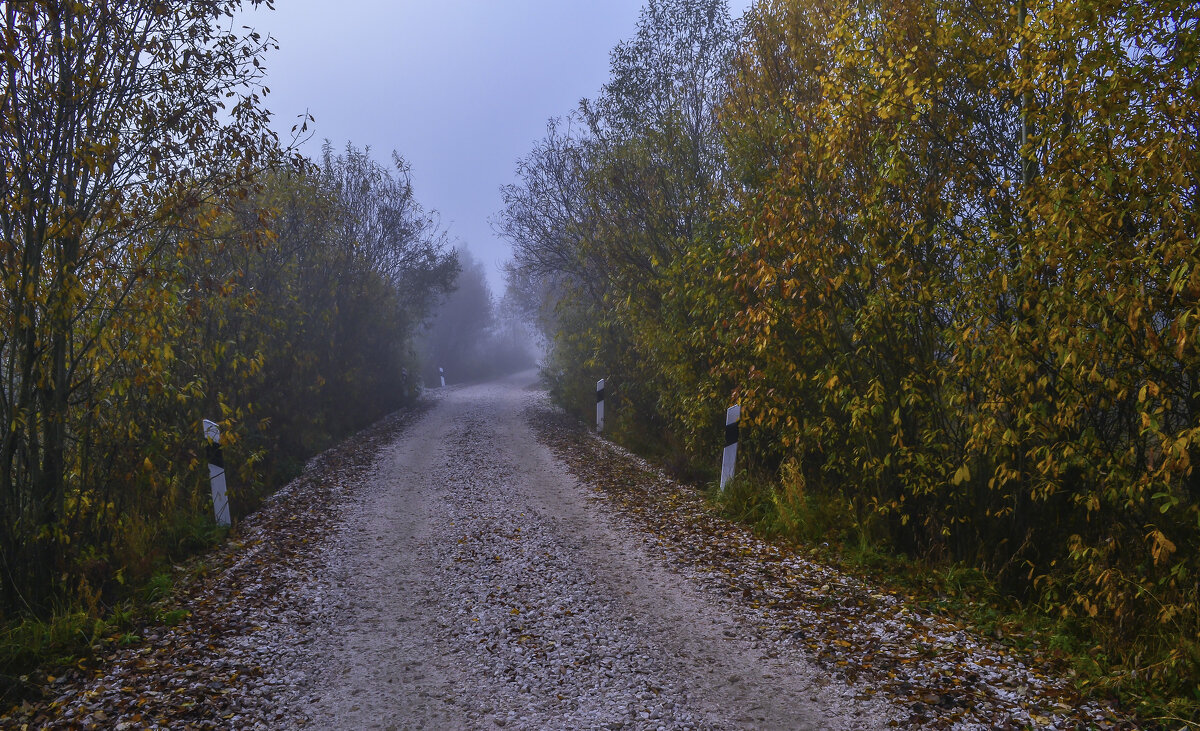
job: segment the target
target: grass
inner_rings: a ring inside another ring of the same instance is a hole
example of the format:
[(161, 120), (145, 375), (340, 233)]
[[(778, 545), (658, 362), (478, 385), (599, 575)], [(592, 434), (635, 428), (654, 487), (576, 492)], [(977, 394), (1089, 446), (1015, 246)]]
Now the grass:
[(40, 668), (44, 674), (56, 673), (61, 669), (74, 664), (80, 656), (87, 654), (111, 632), (110, 622), (96, 618), (86, 611), (61, 611), (47, 619), (25, 618), (0, 628), (0, 708), (19, 701), (35, 692), (40, 682), (47, 679), (37, 675), (36, 670)]
[(35, 697), (46, 678), (78, 664), (105, 646), (129, 646), (141, 642), (140, 626), (175, 626), (188, 617), (189, 611), (170, 605), (176, 586), (204, 573), (206, 565), (200, 560), (189, 561), (186, 567), (176, 568), (174, 562), (200, 553), (220, 543), (228, 535), (228, 528), (214, 525), (206, 516), (191, 516), (177, 521), (163, 531), (163, 552), (154, 562), (154, 570), (147, 578), (123, 587), (119, 596), (107, 606), (62, 606), (46, 616), (24, 616), (0, 625), (0, 708)]
[(705, 495), (725, 517), (750, 526), (758, 535), (773, 539), (782, 539), (795, 544), (820, 545), (856, 546), (865, 553), (873, 549), (874, 545), (864, 531), (855, 524), (851, 507), (846, 501), (808, 492), (796, 483), (778, 484), (739, 475), (722, 490), (714, 483), (709, 485)]
[[(909, 595), (917, 604), (931, 611), (951, 615), (975, 628), (978, 632), (1017, 649), (1038, 652), (1058, 662), (1083, 696), (1112, 700), (1164, 729), (1200, 729), (1200, 679), (1189, 669), (1200, 668), (1200, 640), (1177, 636), (1166, 630), (1135, 643), (1103, 637), (1098, 624), (1080, 618), (1056, 616), (1044, 610), (1035, 599), (1022, 599), (1006, 593), (983, 571), (973, 566), (905, 556), (892, 550), (874, 536), (869, 523), (863, 526), (847, 499), (809, 492), (795, 475), (789, 476), (785, 467), (783, 480), (774, 482), (741, 475), (721, 490), (711, 482), (705, 495), (723, 516), (746, 525), (764, 538), (786, 541), (846, 572)], [(1146, 672), (1176, 658), (1176, 675)]]
[(47, 618), (25, 617), (0, 628), (0, 711), (10, 705), (36, 696), (39, 686), (70, 667), (76, 666), (105, 646), (130, 646), (142, 642), (139, 628), (147, 626), (176, 626), (190, 615), (189, 611), (170, 604), (177, 581), (184, 582), (196, 571), (186, 569), (176, 575), (163, 571), (158, 572), (127, 598), (112, 606), (102, 617), (83, 609), (64, 609), (53, 613)]

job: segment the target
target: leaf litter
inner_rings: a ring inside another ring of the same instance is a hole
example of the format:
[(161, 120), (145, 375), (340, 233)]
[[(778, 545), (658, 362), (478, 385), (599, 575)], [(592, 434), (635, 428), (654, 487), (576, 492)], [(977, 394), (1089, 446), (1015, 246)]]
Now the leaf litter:
[(28, 682), (40, 684), (42, 701), (26, 701), (0, 715), (0, 728), (145, 729), (277, 728), (286, 721), (273, 697), (296, 682), (284, 660), (312, 640), (307, 630), (317, 615), (323, 598), (313, 591), (314, 577), (322, 570), (313, 547), (337, 528), (341, 508), (372, 466), (380, 448), (394, 440), (429, 403), (415, 409), (397, 412), (310, 460), (301, 475), (269, 497), (261, 509), (240, 522), (222, 547), (204, 557), (204, 570), (195, 570), (177, 589), (169, 603), (184, 614), (176, 625), (144, 626), (131, 634), (139, 639), (124, 647), (115, 642), (95, 648), (93, 655), (58, 675), (41, 674)]
[(542, 407), (528, 413), (537, 434), (578, 479), (592, 487), (594, 497), (657, 538), (657, 547), (671, 566), (728, 601), (763, 643), (804, 648), (814, 661), (833, 675), (862, 687), (863, 698), (886, 698), (899, 713), (890, 726), (908, 729), (1109, 729), (1117, 731), (1140, 728), (1136, 722), (1108, 704), (1080, 697), (1062, 666), (1048, 657), (989, 638), (952, 617), (931, 612), (895, 590), (880, 588), (808, 557), (792, 547), (757, 537), (746, 527), (720, 517), (695, 488), (677, 482), (646, 461), (588, 431), (561, 410)]

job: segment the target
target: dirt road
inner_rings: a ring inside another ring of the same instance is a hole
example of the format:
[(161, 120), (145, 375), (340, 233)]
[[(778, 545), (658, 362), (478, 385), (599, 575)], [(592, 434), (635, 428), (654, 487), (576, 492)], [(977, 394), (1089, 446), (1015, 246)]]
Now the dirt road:
[(853, 700), (853, 691), (802, 660), (757, 645), (722, 601), (670, 569), (652, 548), (653, 538), (619, 519), (573, 478), (536, 439), (526, 420), (527, 409), (543, 395), (531, 389), (532, 374), (498, 383), (447, 389), (433, 408), (382, 451), (373, 474), (348, 509), (341, 530), (324, 550), (323, 605), (290, 672), (308, 677), (287, 701), (293, 718), (308, 728), (711, 728), (866, 729), (886, 727), (888, 715), (882, 702)]
[(210, 553), (175, 569), (176, 589), (154, 607), (155, 615), (115, 636), (96, 636), (93, 656), (31, 675), (26, 682), (41, 694), (0, 713), (0, 728), (305, 729), (686, 728), (870, 729), (893, 728), (967, 731), (1090, 728), (1130, 731), (1139, 727), (1106, 702), (1081, 696), (1065, 668), (1043, 653), (1019, 649), (1010, 638), (982, 634), (954, 616), (930, 611), (894, 587), (881, 586), (822, 562), (816, 552), (764, 540), (720, 516), (692, 489), (579, 427), (531, 388), (533, 374), (494, 384), (439, 390), (417, 408), (401, 410), (321, 454)]

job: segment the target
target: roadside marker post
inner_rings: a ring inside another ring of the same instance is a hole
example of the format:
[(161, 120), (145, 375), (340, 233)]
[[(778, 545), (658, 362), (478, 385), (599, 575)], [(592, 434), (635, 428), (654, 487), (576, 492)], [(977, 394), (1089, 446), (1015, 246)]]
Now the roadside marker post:
[(216, 523), (223, 526), (230, 526), (231, 524), (224, 464), (220, 444), (220, 428), (215, 422), (205, 419), (202, 423), (204, 436), (206, 441), (206, 454), (209, 470), (211, 491)]
[(444, 388), (446, 384), (444, 375), (444, 371), (442, 367), (439, 367), (440, 387)]
[(605, 379), (600, 379), (596, 384), (596, 428), (597, 432), (602, 432), (604, 425), (604, 410), (605, 388)]
[(720, 477), (720, 489), (724, 490), (727, 483), (734, 477), (739, 437), (740, 404), (736, 404), (727, 410), (725, 426), (725, 436)]

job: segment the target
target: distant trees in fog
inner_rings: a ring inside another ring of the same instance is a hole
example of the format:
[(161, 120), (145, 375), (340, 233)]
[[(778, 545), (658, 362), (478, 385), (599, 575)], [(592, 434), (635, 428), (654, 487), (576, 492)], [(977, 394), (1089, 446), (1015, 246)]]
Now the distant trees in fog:
[(534, 365), (532, 336), (524, 324), (522, 316), (509, 300), (496, 301), (489, 286), (484, 265), (472, 256), (466, 248), (458, 248), (455, 253), (461, 268), (451, 290), (435, 308), (418, 341), (418, 349), (424, 361), (424, 380), (427, 385), (436, 385), (438, 381), (438, 367), (444, 368), (449, 382), (461, 382), (514, 372)]

